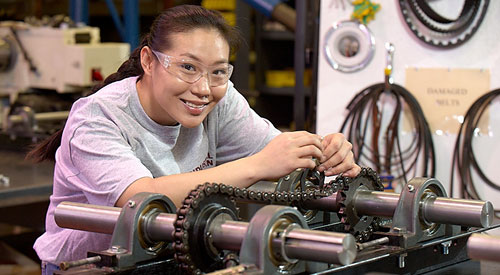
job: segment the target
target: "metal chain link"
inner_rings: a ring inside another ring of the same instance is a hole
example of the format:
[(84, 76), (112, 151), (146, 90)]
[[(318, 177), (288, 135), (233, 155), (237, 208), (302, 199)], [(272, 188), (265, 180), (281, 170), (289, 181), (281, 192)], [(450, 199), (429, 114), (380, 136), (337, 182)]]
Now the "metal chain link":
[[(189, 236), (188, 232), (189, 228), (193, 226), (189, 221), (192, 217), (195, 209), (199, 207), (201, 201), (207, 197), (215, 194), (219, 194), (227, 196), (234, 202), (234, 200), (244, 200), (253, 201), (266, 204), (279, 204), (290, 205), (305, 202), (305, 201), (318, 199), (330, 196), (340, 190), (344, 195), (342, 197), (346, 195), (345, 191), (349, 189), (349, 183), (358, 178), (367, 176), (383, 188), (377, 175), (374, 171), (368, 168), (363, 168), (359, 176), (353, 179), (341, 176), (337, 177), (329, 183), (324, 185), (322, 189), (318, 189), (301, 191), (293, 191), (263, 192), (234, 187), (229, 185), (213, 183), (207, 183), (200, 185), (195, 189), (191, 191), (183, 201), (181, 206), (177, 211), (177, 217), (174, 226), (175, 230), (173, 234), (175, 255), (174, 256), (182, 271), (191, 274), (202, 274), (203, 272), (195, 264), (189, 252)], [(342, 222), (347, 225), (349, 224), (347, 216)]]

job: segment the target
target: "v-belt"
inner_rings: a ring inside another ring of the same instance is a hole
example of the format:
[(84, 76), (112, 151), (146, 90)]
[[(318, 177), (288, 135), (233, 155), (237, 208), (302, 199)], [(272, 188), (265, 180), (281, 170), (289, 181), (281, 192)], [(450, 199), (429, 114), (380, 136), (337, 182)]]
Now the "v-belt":
[[(426, 0), (410, 0), (408, 2), (411, 8), (417, 17), (424, 25), (433, 30), (437, 32), (456, 32), (463, 31), (466, 27), (472, 23), (477, 12), (479, 8), (479, 1), (475, 0), (465, 0), (460, 14), (456, 19), (452, 19), (446, 18), (434, 11), (429, 5)], [(444, 28), (437, 25), (437, 23), (444, 24), (450, 24), (454, 23), (455, 25), (447, 29)]]
[(428, 0), (398, 0), (404, 21), (410, 29), (420, 40), (429, 45), (445, 48), (455, 47), (465, 42), (472, 37), (479, 27), (483, 20), (489, 4), (489, 0), (465, 0), (463, 4), (462, 9), (459, 15), (456, 19), (450, 19), (443, 16), (437, 12), (428, 4)]
[[(431, 132), (422, 110), (416, 99), (404, 88), (396, 84), (379, 83), (365, 88), (355, 96), (347, 106), (349, 112), (340, 130), (345, 134), (352, 144), (356, 163), (363, 164), (364, 160), (370, 163), (365, 166), (375, 167), (378, 173), (386, 172), (390, 174), (394, 171), (400, 171), (401, 175), (395, 175), (395, 179), (403, 179), (407, 182), (407, 174), (413, 170), (416, 175), (418, 161), (422, 162), (423, 168), (419, 176), (434, 177), (435, 173), (435, 155)], [(403, 103), (406, 104), (408, 112), (415, 123), (415, 134), (408, 148), (402, 151), (399, 135), (399, 124), (403, 107)], [(383, 93), (393, 96), (396, 106), (385, 131), (381, 137), (382, 120), (385, 114), (379, 108), (380, 98)], [(367, 141), (367, 134), (370, 118), (372, 127), (371, 136), (371, 142)], [(379, 144), (382, 137), (384, 144), (385, 153), (380, 152)]]
[[(455, 169), (456, 167), (458, 169), (460, 178), (460, 196), (464, 198), (481, 200), (481, 199), (476, 189), (473, 178), (473, 171), (478, 175), (480, 179), (493, 189), (500, 191), (500, 186), (489, 178), (486, 175), (479, 165), (473, 150), (472, 141), (474, 135), (482, 116), (489, 106), (492, 101), (500, 95), (500, 89), (496, 89), (485, 94), (475, 101), (466, 113), (464, 120), (460, 127), (455, 144), (453, 156), (453, 162), (450, 179), (451, 179), (451, 189), (450, 194), (453, 194), (454, 185)], [(497, 217), (500, 210), (495, 210)]]

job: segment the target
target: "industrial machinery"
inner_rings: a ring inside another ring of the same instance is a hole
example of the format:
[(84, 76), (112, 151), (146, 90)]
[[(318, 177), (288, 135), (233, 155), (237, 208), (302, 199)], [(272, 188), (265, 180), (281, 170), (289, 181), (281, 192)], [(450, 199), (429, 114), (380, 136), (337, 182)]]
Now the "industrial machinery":
[(480, 260), (492, 261), (496, 262), (500, 262), (500, 237), (483, 234), (473, 233), (469, 238), (467, 242), (467, 249), (468, 255), (471, 259)]
[[(378, 175), (372, 169), (364, 168), (356, 178), (338, 177), (326, 184), (323, 175), (315, 170), (300, 169), (271, 185), (272, 192), (236, 188), (222, 184), (207, 183), (190, 192), (177, 212), (169, 200), (162, 195), (142, 193), (131, 199), (124, 209), (65, 202), (56, 207), (55, 217), (57, 224), (62, 227), (109, 234), (113, 234), (110, 247), (107, 251), (88, 252), (89, 258), (78, 261), (61, 263), (59, 274), (129, 274), (133, 270), (142, 273), (164, 273), (265, 274), (285, 273), (290, 274), (310, 273), (325, 274), (360, 274), (373, 271), (391, 273), (422, 273), (468, 260), (464, 246), (470, 234), (494, 228), (492, 206), (490, 202), (447, 198), (445, 190), (435, 178), (415, 178), (408, 182), (401, 194), (383, 192)], [(247, 221), (239, 220), (237, 202), (266, 204)], [(339, 217), (335, 220), (329, 217), (333, 213)], [(323, 215), (319, 226), (317, 215)]]
[[(193, 191), (185, 201), (185, 205), (177, 210), (177, 215), (172, 214), (173, 206), (166, 197), (155, 194), (142, 193), (134, 196), (123, 210), (112, 207), (89, 206), (76, 203), (61, 203), (56, 209), (56, 221), (59, 226), (102, 233), (113, 233), (110, 249), (98, 253), (90, 252), (88, 258), (81, 261), (62, 263), (60, 268), (65, 269), (76, 265), (94, 263), (101, 268), (86, 270), (75, 270), (76, 274), (86, 274), (124, 272), (146, 260), (153, 259), (169, 248), (168, 243), (175, 251), (175, 258), (184, 271), (197, 273), (213, 271), (238, 264), (242, 271), (269, 274), (282, 270), (295, 273), (327, 268), (311, 261), (340, 264), (350, 264), (356, 256), (356, 248), (354, 239), (351, 235), (342, 233), (309, 230), (303, 216), (296, 210), (287, 206), (270, 205), (260, 209), (249, 222), (238, 221), (234, 204), (227, 194), (233, 190), (231, 186), (206, 184)], [(176, 270), (171, 260), (162, 264), (162, 271), (170, 274)], [(150, 272), (150, 262), (140, 272)], [(231, 251), (239, 251), (239, 262), (237, 256)], [(154, 267), (156, 275), (160, 268)], [(68, 273), (74, 272), (69, 268)]]
[(54, 122), (64, 122), (68, 115), (70, 107), (74, 100), (90, 91), (91, 86), (117, 70), (121, 63), (127, 59), (130, 51), (129, 43), (101, 43), (99, 29), (94, 27), (80, 26), (73, 26), (63, 20), (59, 20), (59, 24), (49, 23), (40, 24), (36, 22), (17, 22), (10, 21), (0, 22), (0, 95), (2, 99), (0, 103), (0, 123), (4, 132), (12, 136), (20, 136), (35, 137), (39, 135), (48, 134), (62, 127), (61, 123), (54, 125)]

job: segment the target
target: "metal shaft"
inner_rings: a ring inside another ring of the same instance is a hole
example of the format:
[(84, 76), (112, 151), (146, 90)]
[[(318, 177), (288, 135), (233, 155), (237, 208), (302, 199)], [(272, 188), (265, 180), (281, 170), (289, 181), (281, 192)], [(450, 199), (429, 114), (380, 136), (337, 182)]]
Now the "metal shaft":
[[(351, 235), (340, 233), (319, 231), (299, 228), (295, 228), (289, 231), (286, 236), (284, 248), (288, 258), (321, 261), (329, 263), (350, 263), (354, 258), (356, 251), (354, 239)], [(121, 208), (115, 207), (98, 206), (79, 203), (63, 202), (57, 206), (55, 213), (55, 221), (61, 227), (103, 233), (112, 234), (120, 214)], [(212, 227), (211, 233), (214, 246), (220, 249), (239, 250), (246, 235), (249, 223), (227, 220)], [(153, 241), (173, 241), (174, 223), (176, 218), (176, 214), (160, 213), (147, 223), (144, 233)], [(273, 240), (273, 242), (280, 242), (280, 240)]]
[(451, 198), (440, 198), (429, 199), (425, 204), (423, 208), (423, 217), (428, 221), (447, 224), (455, 224), (459, 225), (485, 228), (490, 226), (492, 223), (494, 215), (494, 210), (493, 206), (490, 202), (470, 200)]
[(295, 228), (288, 232), (285, 239), (285, 249), (284, 249), (286, 256), (292, 259), (299, 259), (323, 262), (328, 263), (340, 263), (344, 265), (350, 263), (354, 260), (357, 251), (356, 248), (355, 240), (352, 235), (334, 232), (318, 231), (306, 230), (308, 229)]
[(173, 233), (176, 231), (173, 225), (176, 219), (176, 214), (161, 213), (156, 216), (156, 218), (150, 221), (150, 226), (147, 227), (147, 231), (145, 232), (152, 241), (173, 241)]
[[(437, 197), (428, 200), (421, 206), (422, 216), (426, 221), (443, 224), (451, 224), (478, 227), (489, 227), (493, 220), (493, 207), (491, 203), (486, 201), (469, 200), (452, 198)], [(361, 190), (356, 193), (356, 197), (354, 203), (354, 207), (359, 215), (389, 217), (393, 216), (399, 201), (399, 194), (393, 193), (374, 191), (367, 191)]]
[[(493, 205), (489, 202), (485, 201), (469, 200), (452, 198), (438, 197), (427, 200), (422, 206), (422, 217), (429, 222), (444, 224), (452, 224), (477, 227), (489, 227), (493, 219)], [(396, 193), (385, 192), (364, 190), (360, 190), (356, 192), (354, 200), (354, 207), (358, 215), (374, 216), (381, 217), (393, 217), (395, 211), (397, 207), (400, 196)], [(339, 208), (337, 193), (335, 193), (330, 196), (319, 199), (306, 201), (301, 205), (307, 209), (313, 209), (334, 212), (338, 212)]]
[(389, 238), (387, 237), (383, 237), (374, 240), (363, 243), (358, 243), (357, 246), (360, 251), (367, 248), (378, 245), (387, 243), (389, 242)]
[(101, 256), (93, 256), (95, 257), (91, 257), (84, 259), (75, 261), (67, 262), (61, 262), (60, 266), (59, 264), (60, 269), (64, 271), (69, 269), (70, 268), (85, 265), (90, 264), (97, 263), (101, 261)]
[[(295, 228), (287, 232), (284, 245), (286, 255), (290, 258), (294, 259), (311, 260), (329, 263), (350, 263), (354, 257), (356, 249), (354, 239), (351, 235), (333, 232), (317, 231), (299, 228)], [(248, 223), (235, 221), (226, 221), (212, 232), (213, 238), (213, 244), (220, 249), (226, 249), (235, 251), (239, 250), (247, 231)], [(277, 249), (283, 245), (280, 238), (275, 238), (272, 242)]]
[(375, 216), (382, 217), (391, 217), (393, 216), (399, 201), (399, 194), (387, 192), (380, 192), (364, 190), (361, 190), (356, 193), (354, 204), (356, 208), (356, 212), (361, 215)]
[(467, 249), (468, 255), (471, 259), (491, 261), (500, 262), (500, 237), (496, 237), (482, 234), (475, 233), (470, 236), (467, 243)]
[(315, 210), (319, 210), (331, 212), (338, 212), (339, 210), (339, 205), (337, 202), (337, 193), (335, 193), (330, 196), (321, 198), (320, 199), (310, 200), (304, 201), (301, 205), (307, 209)]
[(212, 234), (213, 238), (212, 238), (214, 246), (219, 247), (217, 248), (236, 251), (240, 250), (241, 245), (244, 237), (245, 237), (248, 227), (248, 222), (230, 221), (225, 221), (225, 222), (214, 227)]
[[(45, 121), (62, 120), (67, 119), (69, 114), (69, 111), (58, 111), (56, 112), (48, 112), (38, 113), (34, 114), (34, 119), (37, 121)], [(24, 121), (24, 117), (21, 115), (12, 115), (8, 116), (9, 121), (13, 123), (19, 123)]]
[(121, 209), (116, 207), (101, 206), (78, 203), (66, 202), (62, 202), (56, 207), (54, 215), (56, 223), (60, 227), (107, 234), (112, 234), (121, 211)]
[[(102, 206), (79, 203), (67, 202), (62, 202), (56, 207), (55, 214), (55, 220), (57, 225), (63, 228), (67, 228), (92, 232), (111, 234), (114, 232), (114, 228), (118, 220), (122, 208), (116, 207)], [(154, 220), (150, 221), (145, 233), (153, 241), (173, 241), (172, 233), (175, 231), (173, 224), (176, 218), (176, 214), (161, 213), (156, 216)]]

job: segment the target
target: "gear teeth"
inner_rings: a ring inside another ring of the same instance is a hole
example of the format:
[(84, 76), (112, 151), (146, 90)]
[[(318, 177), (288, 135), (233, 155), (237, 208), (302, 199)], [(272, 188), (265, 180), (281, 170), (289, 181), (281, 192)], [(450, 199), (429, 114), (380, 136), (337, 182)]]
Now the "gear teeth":
[[(205, 183), (200, 185), (195, 189), (190, 191), (182, 203), (182, 207), (178, 208), (176, 220), (174, 223), (174, 232), (171, 234), (174, 240), (172, 246), (174, 253), (174, 258), (178, 264), (179, 267), (183, 273), (194, 274), (202, 274), (201, 270), (197, 268), (190, 253), (189, 238), (189, 233), (188, 233), (192, 226), (190, 219), (194, 214), (194, 209), (196, 209), (205, 198), (218, 193), (228, 195), (230, 201), (234, 204), (234, 200), (232, 197), (236, 188), (223, 184)], [(239, 211), (236, 209), (235, 217), (239, 217)], [(246, 189), (240, 192), (246, 195)]]
[(355, 178), (351, 178), (340, 176), (335, 179), (330, 185), (331, 186), (337, 185), (337, 201), (339, 205), (339, 209), (338, 214), (340, 220), (344, 225), (344, 230), (352, 234), (356, 239), (356, 241), (361, 242), (368, 241), (370, 238), (374, 230), (377, 227), (378, 219), (374, 217), (372, 223), (368, 227), (363, 230), (356, 230), (355, 227), (350, 220), (346, 206), (347, 195), (350, 190), (351, 184), (362, 178), (368, 179), (369, 181), (373, 183), (373, 190), (380, 191), (384, 189), (380, 179), (377, 174), (372, 168), (362, 167), (361, 171)]
[[(173, 235), (174, 241), (172, 247), (174, 251), (174, 256), (180, 267), (183, 271), (192, 274), (202, 274), (201, 270), (197, 268), (190, 255), (189, 238), (189, 231), (193, 225), (189, 222), (194, 214), (194, 209), (198, 208), (201, 202), (207, 197), (217, 194), (227, 195), (233, 203), (235, 199), (262, 201), (268, 203), (277, 203), (287, 205), (295, 205), (303, 201), (331, 196), (341, 188), (348, 187), (347, 183), (350, 179), (343, 177), (336, 177), (338, 178), (328, 184), (323, 184), (321, 189), (308, 190), (300, 192), (296, 191), (288, 192), (261, 192), (235, 187), (229, 185), (214, 183), (205, 183), (200, 185), (189, 193), (187, 197), (183, 200), (182, 205), (177, 211), (177, 218), (174, 224), (175, 229)], [(239, 217), (239, 210), (235, 205), (236, 211), (236, 216)], [(342, 220), (344, 220), (349, 228), (347, 217)]]

